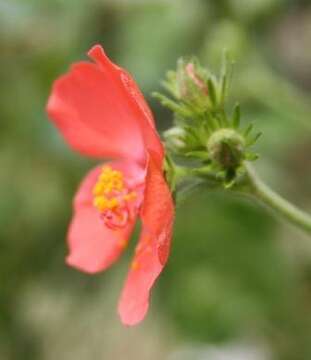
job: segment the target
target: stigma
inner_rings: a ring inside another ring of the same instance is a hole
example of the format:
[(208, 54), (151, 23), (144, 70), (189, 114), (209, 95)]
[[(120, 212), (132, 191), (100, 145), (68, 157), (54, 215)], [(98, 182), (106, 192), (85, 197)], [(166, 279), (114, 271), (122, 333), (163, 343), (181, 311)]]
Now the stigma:
[(121, 171), (113, 169), (109, 166), (103, 166), (96, 182), (93, 188), (93, 205), (98, 211), (105, 224), (112, 229), (116, 229), (124, 227), (133, 218), (135, 209), (134, 202), (137, 198), (136, 192), (130, 189), (127, 185), (124, 179), (124, 175)]

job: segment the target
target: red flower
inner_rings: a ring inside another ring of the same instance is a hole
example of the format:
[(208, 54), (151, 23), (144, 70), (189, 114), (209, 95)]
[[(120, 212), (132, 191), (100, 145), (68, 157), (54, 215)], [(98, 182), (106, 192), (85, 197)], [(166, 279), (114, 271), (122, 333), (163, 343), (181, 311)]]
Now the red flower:
[(131, 267), (120, 299), (118, 308), (122, 323), (130, 325), (136, 324), (144, 318), (148, 308), (150, 290), (165, 265), (169, 253), (174, 213), (174, 207), (171, 194), (163, 175), (164, 150), (157, 133), (151, 112), (135, 82), (127, 72), (110, 61), (100, 46), (96, 45), (87, 53), (94, 62), (81, 62), (73, 65), (69, 72), (55, 81), (47, 106), (48, 114), (72, 148), (85, 155), (98, 158), (113, 158), (113, 160), (92, 170), (83, 181), (74, 199), (74, 214), (68, 231), (69, 254), (66, 260), (68, 264), (88, 273), (94, 273), (104, 270), (116, 261), (126, 246), (138, 217), (142, 218), (142, 230)]

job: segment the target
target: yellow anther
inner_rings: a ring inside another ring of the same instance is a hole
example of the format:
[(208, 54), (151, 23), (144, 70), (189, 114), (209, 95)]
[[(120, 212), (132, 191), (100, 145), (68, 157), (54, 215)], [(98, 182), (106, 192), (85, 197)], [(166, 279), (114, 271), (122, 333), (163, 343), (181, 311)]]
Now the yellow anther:
[(94, 199), (93, 203), (96, 208), (101, 211), (105, 210), (107, 207), (108, 200), (103, 196), (96, 196)]
[[(110, 166), (104, 166), (102, 169), (97, 181), (92, 190), (94, 197), (93, 203), (96, 208), (101, 212), (108, 210), (115, 211), (121, 204), (123, 202), (129, 201), (135, 199), (137, 195), (134, 191), (130, 192), (126, 194), (126, 190), (124, 182), (123, 173), (117, 170), (113, 170)], [(120, 218), (122, 216), (119, 214)]]
[(124, 186), (123, 183), (124, 182), (120, 179), (115, 179), (111, 182), (113, 183), (111, 184), (114, 189), (118, 190), (122, 190)]
[(131, 267), (132, 270), (137, 270), (139, 268), (139, 264), (135, 259), (133, 262), (132, 260)]
[(93, 201), (95, 207), (96, 205), (96, 207), (100, 206), (100, 204), (102, 200), (103, 199), (99, 197), (95, 197)]
[(111, 199), (107, 201), (107, 208), (111, 210), (119, 206), (119, 202), (117, 198), (111, 198)]
[(114, 178), (121, 179), (123, 177), (120, 171), (114, 170), (112, 172), (111, 170), (111, 174)]
[(119, 240), (117, 244), (120, 248), (124, 249), (127, 245), (127, 241), (123, 239)]
[(104, 186), (103, 191), (104, 194), (108, 194), (112, 192), (113, 188), (111, 185), (112, 184), (107, 184), (109, 185)]
[(137, 198), (137, 195), (135, 191), (133, 191), (129, 193), (125, 195), (124, 195), (123, 199), (124, 197), (124, 200), (129, 201), (133, 200)]
[(103, 192), (104, 188), (103, 184), (101, 183), (96, 183), (96, 184), (93, 189), (93, 193), (96, 197), (96, 195), (100, 195)]

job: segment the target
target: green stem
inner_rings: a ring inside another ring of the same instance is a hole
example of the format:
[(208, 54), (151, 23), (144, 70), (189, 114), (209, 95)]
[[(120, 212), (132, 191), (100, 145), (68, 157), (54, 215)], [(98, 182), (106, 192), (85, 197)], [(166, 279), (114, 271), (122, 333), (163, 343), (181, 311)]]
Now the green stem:
[(245, 164), (247, 175), (247, 189), (246, 191), (252, 195), (258, 200), (266, 205), (280, 215), (286, 220), (297, 226), (307, 232), (311, 234), (311, 216), (306, 213), (298, 208), (294, 205), (289, 202), (276, 193), (265, 184), (257, 175), (254, 170), (249, 164)]

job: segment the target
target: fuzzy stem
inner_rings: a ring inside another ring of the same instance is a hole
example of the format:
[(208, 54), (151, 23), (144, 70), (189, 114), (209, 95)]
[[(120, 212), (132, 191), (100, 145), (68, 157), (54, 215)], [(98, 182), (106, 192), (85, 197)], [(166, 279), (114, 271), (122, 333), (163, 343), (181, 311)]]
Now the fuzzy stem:
[(272, 209), (286, 220), (290, 222), (303, 230), (308, 233), (311, 233), (311, 216), (306, 213), (298, 208), (294, 205), (289, 202), (276, 193), (265, 184), (257, 175), (254, 170), (249, 164), (245, 164), (245, 166), (247, 177), (247, 187), (245, 191), (254, 197), (259, 201), (267, 206)]

